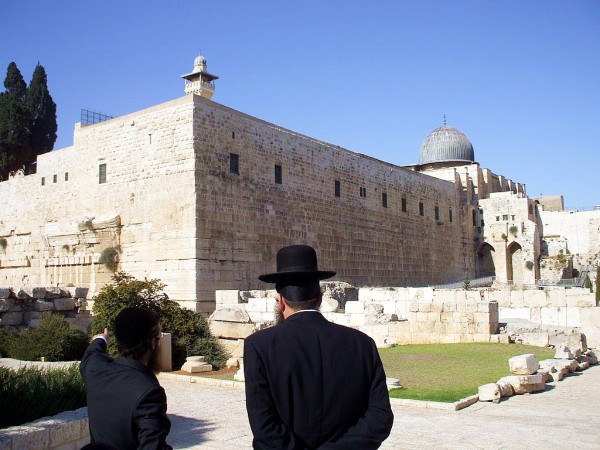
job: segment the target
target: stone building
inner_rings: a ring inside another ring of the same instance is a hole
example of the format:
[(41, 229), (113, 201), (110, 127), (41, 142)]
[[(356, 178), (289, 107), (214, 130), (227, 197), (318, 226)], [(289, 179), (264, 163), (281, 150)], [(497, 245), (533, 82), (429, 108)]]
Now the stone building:
[[(214, 308), (214, 292), (218, 289), (250, 290), (261, 287), (256, 275), (272, 270), (277, 248), (294, 243), (308, 243), (318, 250), (321, 265), (337, 269), (337, 278), (357, 286), (422, 286), (454, 282), (494, 274), (499, 280), (533, 284), (539, 275), (543, 236), (540, 205), (526, 196), (525, 187), (481, 167), (475, 162), (473, 148), (464, 134), (446, 125), (432, 132), (423, 143), (419, 165), (401, 167), (296, 133), (211, 101), (217, 77), (208, 72), (205, 58), (197, 57), (192, 72), (185, 75), (185, 97), (93, 125), (76, 124), (72, 146), (38, 156), (36, 174), (18, 174), (0, 184), (0, 287), (73, 285), (85, 287), (94, 292), (111, 279), (110, 262), (137, 278), (161, 278), (170, 297), (193, 309), (210, 313)], [(598, 229), (588, 226), (589, 237), (580, 246), (585, 258), (596, 258)]]

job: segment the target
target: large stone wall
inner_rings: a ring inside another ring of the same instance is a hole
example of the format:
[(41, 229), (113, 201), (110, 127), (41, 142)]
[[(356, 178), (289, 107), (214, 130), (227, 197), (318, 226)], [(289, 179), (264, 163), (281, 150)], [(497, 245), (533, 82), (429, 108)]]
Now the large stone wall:
[[(544, 335), (545, 345), (563, 339), (575, 332), (585, 334), (591, 347), (600, 347), (600, 308), (596, 306), (594, 295), (585, 289), (499, 290), (485, 289), (460, 290), (425, 288), (397, 288), (393, 287), (357, 288), (345, 283), (327, 281), (320, 283), (324, 294), (320, 312), (330, 321), (359, 329), (373, 338), (378, 346), (410, 344), (486, 342), (509, 342), (512, 331), (500, 334), (500, 325), (506, 326), (506, 322), (515, 322), (515, 326), (531, 332), (526, 336), (534, 346)], [(256, 330), (274, 324), (277, 293), (273, 290), (236, 291), (238, 290), (216, 292), (216, 310), (210, 318), (213, 335), (220, 337), (234, 355), (241, 356), (241, 344), (230, 341), (243, 339)]]
[[(98, 262), (101, 252), (108, 247), (119, 249), (119, 268), (139, 278), (159, 278), (166, 284), (169, 297), (202, 311), (213, 311), (215, 289), (251, 289), (259, 286), (255, 276), (272, 268), (277, 248), (291, 243), (308, 243), (317, 248), (322, 266), (338, 269), (338, 278), (359, 285), (420, 285), (456, 281), (475, 271), (473, 238), (478, 228), (464, 221), (472, 208), (463, 205), (456, 184), (423, 175), (286, 130), (194, 95), (94, 125), (75, 128), (74, 146), (39, 156), (35, 175), (15, 177), (0, 183), (0, 287), (74, 285), (88, 287), (93, 294), (110, 280), (111, 272)], [(231, 153), (239, 154), (239, 174), (230, 173)], [(275, 165), (281, 166), (282, 184), (274, 183)], [(100, 166), (104, 164), (106, 183), (100, 183)], [(340, 182), (340, 197), (335, 196), (335, 181)], [(402, 212), (402, 198), (406, 201), (407, 211)]]

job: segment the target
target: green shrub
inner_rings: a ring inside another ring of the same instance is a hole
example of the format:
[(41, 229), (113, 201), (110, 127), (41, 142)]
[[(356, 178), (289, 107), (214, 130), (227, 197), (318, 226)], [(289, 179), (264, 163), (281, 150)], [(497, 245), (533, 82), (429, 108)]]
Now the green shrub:
[(60, 315), (49, 313), (44, 313), (41, 318), (38, 327), (24, 329), (13, 332), (5, 332), (0, 335), (0, 351), (8, 357), (23, 360), (34, 361), (44, 357), (46, 361), (65, 361), (80, 360), (88, 344), (88, 336), (81, 330), (72, 326)]
[(106, 247), (102, 252), (98, 261), (99, 264), (105, 264), (106, 268), (113, 272), (117, 270), (118, 264), (118, 260), (119, 248), (115, 247)]
[[(193, 351), (202, 349), (207, 354), (202, 354), (216, 369), (224, 366), (227, 356), (212, 336), (207, 321), (202, 315), (183, 308), (177, 303), (169, 299), (163, 291), (165, 285), (158, 279), (145, 280), (141, 281), (123, 272), (117, 272), (113, 277), (113, 284), (105, 286), (94, 300), (92, 330), (93, 334), (98, 334), (108, 327), (110, 336), (108, 353), (114, 357), (118, 356), (114, 335), (111, 329), (115, 318), (122, 309), (135, 306), (151, 309), (158, 313), (161, 321), (161, 328), (163, 332), (172, 333), (172, 350), (173, 366), (179, 368), (185, 361), (186, 356), (199, 355)], [(201, 346), (195, 342), (203, 339)]]
[(0, 419), (0, 428), (22, 424), (43, 417), (54, 415), (60, 412), (77, 409), (86, 405), (86, 393), (85, 386), (77, 365), (73, 364), (67, 369), (50, 369), (40, 370), (36, 368), (21, 368), (15, 371), (0, 366)]

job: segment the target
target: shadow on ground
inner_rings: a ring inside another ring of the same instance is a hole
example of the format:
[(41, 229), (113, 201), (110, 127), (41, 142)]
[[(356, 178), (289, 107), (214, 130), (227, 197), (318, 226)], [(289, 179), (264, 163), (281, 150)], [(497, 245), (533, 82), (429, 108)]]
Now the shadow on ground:
[(167, 439), (167, 443), (175, 448), (184, 448), (197, 445), (209, 441), (208, 435), (212, 431), (216, 429), (216, 423), (212, 421), (180, 416), (175, 414), (167, 414), (172, 423), (171, 430)]

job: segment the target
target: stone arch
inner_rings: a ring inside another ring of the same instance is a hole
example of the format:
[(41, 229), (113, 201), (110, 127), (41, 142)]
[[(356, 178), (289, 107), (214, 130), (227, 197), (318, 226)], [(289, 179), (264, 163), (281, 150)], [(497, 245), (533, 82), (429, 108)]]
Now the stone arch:
[(494, 259), (495, 250), (493, 246), (488, 243), (482, 243), (479, 248), (477, 254), (478, 258), (478, 262), (479, 276), (483, 277), (496, 275)]
[(512, 242), (507, 249), (508, 256), (507, 261), (507, 279), (512, 282), (516, 284), (522, 283), (524, 280), (524, 275), (523, 271), (524, 267), (522, 252), (522, 248), (520, 244), (516, 242)]

